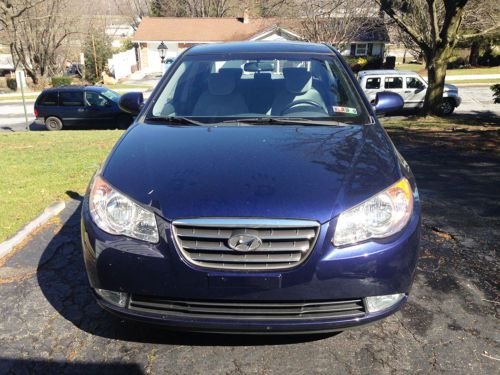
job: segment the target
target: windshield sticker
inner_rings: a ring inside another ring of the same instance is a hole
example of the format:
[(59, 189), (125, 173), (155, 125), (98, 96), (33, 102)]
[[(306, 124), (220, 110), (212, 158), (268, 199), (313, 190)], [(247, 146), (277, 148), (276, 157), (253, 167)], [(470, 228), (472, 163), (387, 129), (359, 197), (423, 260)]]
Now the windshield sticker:
[(350, 114), (357, 115), (357, 109), (355, 108), (345, 107), (333, 106), (332, 108), (334, 112), (339, 113), (345, 113)]

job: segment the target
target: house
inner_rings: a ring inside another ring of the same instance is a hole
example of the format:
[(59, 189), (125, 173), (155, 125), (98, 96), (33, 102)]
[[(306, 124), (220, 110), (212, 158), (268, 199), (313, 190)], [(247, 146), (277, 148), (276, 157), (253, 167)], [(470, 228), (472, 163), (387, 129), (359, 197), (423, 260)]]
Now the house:
[[(162, 41), (167, 47), (166, 59), (174, 58), (187, 48), (197, 44), (236, 41), (255, 41), (302, 40), (306, 39), (301, 35), (303, 19), (267, 18), (250, 18), (246, 10), (242, 18), (191, 18), (169, 17), (146, 17), (142, 19), (132, 39), (138, 46), (139, 69), (151, 71), (161, 71), (161, 60), (157, 49)], [(369, 32), (362, 33), (350, 44), (350, 48), (342, 52), (348, 55), (359, 56), (378, 56), (383, 57), (385, 44), (389, 41), (388, 35), (382, 22), (378, 21), (378, 27), (375, 32), (373, 28), (368, 28)]]

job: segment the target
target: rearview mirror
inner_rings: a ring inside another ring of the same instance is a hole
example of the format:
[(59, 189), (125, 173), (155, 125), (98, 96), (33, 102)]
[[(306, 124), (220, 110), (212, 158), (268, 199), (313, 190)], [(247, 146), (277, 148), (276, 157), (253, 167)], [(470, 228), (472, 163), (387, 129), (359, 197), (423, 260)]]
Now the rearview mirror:
[(253, 62), (249, 62), (244, 64), (244, 70), (248, 72), (270, 72), (274, 71), (274, 64), (270, 62), (264, 62), (257, 61)]
[(393, 92), (383, 91), (385, 92), (380, 92), (376, 94), (375, 100), (374, 107), (376, 114), (385, 114), (402, 110), (404, 105), (404, 101), (402, 97), (398, 94)]
[(141, 110), (144, 103), (144, 98), (142, 92), (130, 92), (124, 94), (120, 97), (119, 104), (120, 109), (124, 111), (133, 115), (137, 115)]

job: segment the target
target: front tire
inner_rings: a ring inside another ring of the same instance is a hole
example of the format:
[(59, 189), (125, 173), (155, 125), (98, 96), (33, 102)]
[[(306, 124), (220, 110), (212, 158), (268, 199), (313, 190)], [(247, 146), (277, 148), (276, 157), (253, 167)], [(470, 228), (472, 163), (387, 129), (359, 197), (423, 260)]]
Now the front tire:
[(63, 128), (63, 124), (62, 120), (56, 117), (52, 116), (51, 116), (45, 119), (45, 125), (47, 129), (47, 130), (54, 131), (60, 130)]
[(439, 107), (439, 112), (441, 116), (448, 116), (452, 114), (455, 108), (454, 102), (452, 99), (444, 98), (442, 102)]

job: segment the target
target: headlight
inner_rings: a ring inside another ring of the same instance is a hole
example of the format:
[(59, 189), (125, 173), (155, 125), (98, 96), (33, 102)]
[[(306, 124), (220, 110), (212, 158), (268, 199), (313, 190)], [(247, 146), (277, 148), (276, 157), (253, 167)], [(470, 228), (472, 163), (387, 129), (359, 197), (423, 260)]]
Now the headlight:
[(99, 176), (95, 176), (90, 193), (89, 201), (90, 215), (97, 226), (105, 232), (115, 235), (122, 235), (154, 243), (158, 242), (159, 238), (156, 220), (154, 214), (144, 209), (128, 198), (114, 189), (105, 181)]
[(413, 207), (413, 200), (411, 186), (406, 178), (402, 178), (398, 182), (386, 189), (358, 205), (341, 213), (338, 219), (335, 231), (333, 242), (335, 246), (340, 246), (357, 243), (372, 238), (382, 238), (390, 236), (400, 231), (408, 222), (411, 216)]

